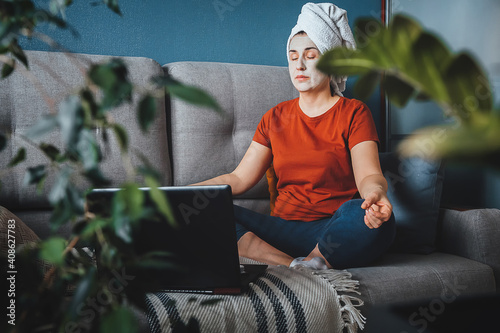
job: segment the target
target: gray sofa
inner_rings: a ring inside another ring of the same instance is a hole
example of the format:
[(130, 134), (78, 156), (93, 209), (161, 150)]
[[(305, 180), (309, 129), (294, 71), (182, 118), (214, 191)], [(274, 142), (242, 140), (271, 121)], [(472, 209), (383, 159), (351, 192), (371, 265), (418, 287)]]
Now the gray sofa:
[[(170, 75), (186, 83), (201, 87), (214, 96), (226, 113), (222, 116), (210, 110), (193, 106), (179, 100), (158, 100), (157, 119), (148, 135), (143, 135), (138, 127), (133, 106), (125, 106), (113, 112), (113, 118), (131, 133), (131, 146), (143, 153), (163, 175), (163, 185), (185, 185), (206, 179), (233, 170), (247, 149), (261, 116), (270, 108), (282, 101), (297, 97), (297, 93), (290, 82), (287, 68), (267, 66), (235, 64), (191, 62), (174, 63), (161, 66), (151, 59), (125, 57), (133, 83), (147, 87), (150, 76)], [(500, 211), (495, 209), (482, 209), (461, 211), (439, 208), (439, 189), (430, 197), (423, 198), (431, 201), (436, 214), (426, 227), (429, 245), (423, 250), (392, 250), (371, 266), (348, 269), (354, 279), (359, 281), (360, 298), (366, 303), (360, 310), (380, 304), (437, 298), (453, 293), (458, 296), (499, 292), (500, 281)], [(0, 81), (0, 109), (1, 129), (22, 134), (43, 115), (51, 111), (66, 94), (83, 82), (81, 67), (109, 57), (28, 51), (31, 72), (19, 71), (7, 79)], [(14, 139), (1, 154), (1, 168), (13, 157), (20, 146), (27, 146), (28, 160), (1, 179), (0, 204), (13, 212), (42, 238), (49, 236), (48, 218), (50, 214), (50, 206), (47, 199), (48, 192), (38, 195), (35, 188), (22, 186), (25, 167), (40, 164), (44, 158), (19, 139)], [(265, 177), (251, 191), (233, 200), (237, 204), (265, 213), (269, 211), (269, 192)], [(105, 155), (104, 173), (110, 176), (116, 185), (125, 179), (125, 172), (121, 166), (119, 150), (116, 146)], [(426, 213), (425, 208), (417, 206), (415, 214)], [(412, 239), (411, 228), (401, 232)], [(412, 174), (420, 178), (421, 172), (415, 169)], [(57, 137), (52, 137), (53, 142), (57, 144)], [(61, 233), (70, 232), (67, 227)], [(418, 226), (421, 221), (412, 221)], [(49, 178), (48, 185), (55, 180)], [(138, 160), (132, 156), (132, 163)], [(397, 185), (394, 191), (397, 196)]]

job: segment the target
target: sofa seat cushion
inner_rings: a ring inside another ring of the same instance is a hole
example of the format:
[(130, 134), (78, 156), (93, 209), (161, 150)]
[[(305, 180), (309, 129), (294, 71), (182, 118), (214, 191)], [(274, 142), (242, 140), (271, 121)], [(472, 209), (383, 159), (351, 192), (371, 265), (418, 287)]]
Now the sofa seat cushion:
[(492, 269), (484, 264), (458, 256), (436, 252), (428, 255), (388, 253), (370, 267), (348, 269), (354, 279), (359, 281), (360, 298), (364, 300), (366, 305), (381, 304), (395, 302), (402, 302), (439, 297), (445, 301), (450, 301), (458, 296), (494, 292), (496, 287)]

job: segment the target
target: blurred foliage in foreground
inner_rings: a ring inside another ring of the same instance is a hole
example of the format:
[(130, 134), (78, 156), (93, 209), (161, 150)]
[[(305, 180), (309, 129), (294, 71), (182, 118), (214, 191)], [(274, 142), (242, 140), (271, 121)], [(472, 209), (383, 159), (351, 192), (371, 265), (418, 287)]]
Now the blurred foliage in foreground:
[(372, 94), (377, 85), (381, 82), (391, 102), (400, 107), (404, 106), (412, 99), (423, 101), (433, 101), (438, 104), (446, 115), (454, 117), (456, 121), (453, 125), (430, 127), (417, 131), (402, 142), (398, 149), (404, 155), (417, 155), (425, 158), (451, 160), (457, 162), (478, 163), (500, 169), (500, 111), (495, 109), (491, 85), (486, 75), (475, 60), (467, 53), (454, 54), (437, 36), (425, 30), (414, 20), (397, 14), (386, 28), (376, 19), (361, 19), (356, 22), (355, 33), (358, 49), (336, 48), (325, 53), (318, 63), (318, 68), (326, 73), (336, 75), (360, 75), (354, 89), (355, 96), (364, 100)]
[[(139, 256), (134, 249), (133, 233), (142, 219), (163, 215), (168, 222), (174, 223), (167, 199), (157, 187), (161, 185), (161, 176), (140, 152), (132, 151), (133, 141), (123, 125), (113, 122), (112, 111), (122, 105), (131, 103), (134, 91), (141, 95), (135, 112), (141, 129), (146, 132), (155, 120), (158, 100), (168, 94), (188, 102), (222, 112), (214, 98), (198, 88), (184, 85), (170, 77), (153, 77), (149, 88), (135, 87), (129, 78), (127, 65), (120, 59), (112, 59), (105, 63), (91, 65), (86, 72), (85, 84), (63, 100), (58, 107), (57, 112), (47, 114), (24, 134), (10, 132), (8, 128), (0, 130), (0, 152), (9, 146), (9, 140), (16, 140), (16, 146), (20, 146), (12, 160), (6, 162), (0, 176), (4, 175), (28, 159), (26, 145), (34, 147), (45, 156), (46, 162), (26, 169), (23, 186), (35, 186), (40, 190), (46, 186), (49, 176), (56, 180), (48, 192), (53, 211), (50, 222), (54, 232), (67, 223), (72, 226), (71, 236), (67, 239), (54, 235), (32, 246), (17, 248), (15, 257), (2, 258), (2, 271), (17, 270), (15, 327), (4, 320), (0, 326), (3, 332), (135, 332), (137, 328), (131, 305), (143, 309), (145, 293), (155, 290), (156, 274), (174, 269), (168, 253), (147, 253)], [(61, 29), (67, 29), (71, 26), (65, 21), (65, 10), (73, 0), (51, 0), (35, 2), (30, 0), (0, 0), (0, 57), (1, 79), (9, 78), (20, 65), (29, 68), (29, 59), (19, 45), (19, 38), (39, 38), (53, 46), (50, 37), (37, 33), (37, 26), (48, 22)], [(111, 182), (100, 166), (105, 159), (106, 147), (112, 143), (111, 135), (119, 145), (128, 180), (120, 186), (121, 190), (112, 203), (110, 216), (93, 216), (85, 213), (85, 195), (91, 188), (109, 186)], [(196, 322), (184, 323), (180, 320), (174, 324), (174, 332), (198, 331)], [(151, 187), (151, 198), (155, 204), (155, 211), (144, 208), (145, 198), (141, 186)], [(117, 14), (121, 14), (117, 0), (92, 1), (90, 5), (103, 4)], [(60, 134), (61, 145), (43, 141), (54, 130)], [(132, 152), (137, 154), (142, 165), (133, 168), (129, 156)], [(35, 5), (41, 3), (47, 4), (47, 9), (40, 9)], [(100, 135), (104, 146), (97, 144), (96, 135)], [(40, 261), (45, 263), (42, 271)], [(142, 177), (143, 183), (136, 182)]]

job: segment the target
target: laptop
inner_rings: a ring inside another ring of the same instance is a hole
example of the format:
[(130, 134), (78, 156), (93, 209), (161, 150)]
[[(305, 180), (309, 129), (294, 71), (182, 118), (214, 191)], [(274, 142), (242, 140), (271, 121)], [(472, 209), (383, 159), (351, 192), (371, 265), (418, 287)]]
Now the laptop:
[[(157, 214), (153, 218), (142, 219), (133, 234), (133, 243), (137, 253), (142, 254), (153, 251), (165, 251), (173, 255), (168, 260), (173, 262), (178, 268), (161, 271), (158, 275), (158, 291), (216, 294), (240, 294), (247, 290), (250, 282), (254, 281), (264, 272), (268, 265), (240, 265), (239, 260), (231, 189), (229, 185), (211, 185), (207, 186), (172, 186), (159, 188), (167, 198), (178, 227), (173, 226), (163, 215)], [(112, 199), (120, 189), (94, 189), (86, 196), (88, 212), (102, 216), (111, 216)], [(140, 188), (146, 194), (145, 208), (153, 207), (149, 188)]]

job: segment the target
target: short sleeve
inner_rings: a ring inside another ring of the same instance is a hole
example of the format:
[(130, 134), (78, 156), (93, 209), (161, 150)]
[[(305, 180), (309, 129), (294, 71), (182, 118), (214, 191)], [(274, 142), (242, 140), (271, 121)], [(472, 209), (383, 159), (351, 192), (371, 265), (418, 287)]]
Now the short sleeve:
[(366, 141), (375, 141), (379, 145), (379, 140), (376, 128), (370, 109), (363, 103), (359, 102), (358, 106), (354, 108), (352, 115), (351, 120), (349, 127), (348, 145), (350, 149), (359, 143)]
[(262, 117), (258, 125), (254, 135), (253, 137), (253, 141), (254, 141), (265, 146), (269, 148), (271, 148), (271, 143), (269, 134), (269, 130), (270, 112), (273, 110), (270, 110)]

